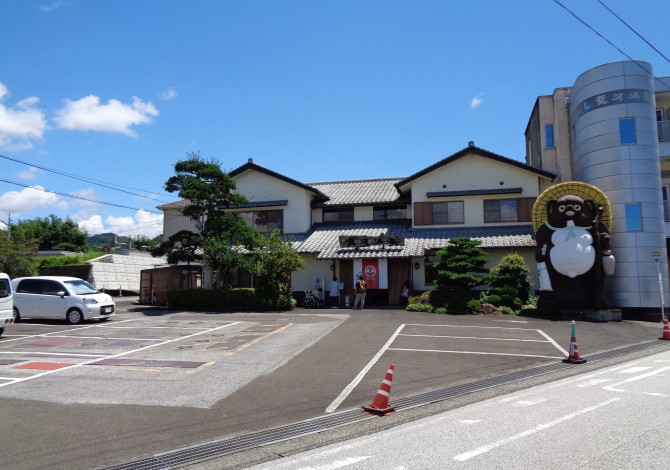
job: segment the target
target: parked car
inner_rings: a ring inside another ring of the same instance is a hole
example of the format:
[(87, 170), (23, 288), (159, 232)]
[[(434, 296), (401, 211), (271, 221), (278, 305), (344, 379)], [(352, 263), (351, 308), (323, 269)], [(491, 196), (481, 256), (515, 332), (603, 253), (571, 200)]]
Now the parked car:
[(100, 292), (93, 286), (84, 280), (75, 277), (55, 276), (38, 276), (12, 279), (11, 283), (14, 291), (14, 313), (15, 321), (28, 318), (59, 319), (64, 319), (71, 324), (78, 324), (86, 320), (95, 319), (106, 320), (115, 315), (115, 304), (111, 296)]
[(14, 319), (13, 310), (13, 294), (9, 276), (4, 273), (0, 273), (0, 336), (4, 333), (5, 328), (9, 325), (13, 323)]

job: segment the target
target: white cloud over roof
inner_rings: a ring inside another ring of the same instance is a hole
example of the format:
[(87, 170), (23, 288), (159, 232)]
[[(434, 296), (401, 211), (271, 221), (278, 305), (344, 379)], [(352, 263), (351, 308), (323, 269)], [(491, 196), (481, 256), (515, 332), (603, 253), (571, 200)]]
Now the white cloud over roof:
[(125, 104), (115, 99), (110, 99), (106, 104), (102, 104), (100, 98), (94, 95), (90, 95), (75, 101), (66, 99), (64, 107), (57, 111), (54, 120), (59, 127), (67, 130), (108, 132), (134, 136), (135, 132), (130, 127), (150, 123), (159, 113), (155, 106), (149, 102), (145, 102), (139, 98), (134, 97), (131, 104)]

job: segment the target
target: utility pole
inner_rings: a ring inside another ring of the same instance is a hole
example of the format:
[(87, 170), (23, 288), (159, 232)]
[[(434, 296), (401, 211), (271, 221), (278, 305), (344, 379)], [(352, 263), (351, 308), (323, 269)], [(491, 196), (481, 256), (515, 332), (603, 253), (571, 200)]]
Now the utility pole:
[(0, 219), (0, 222), (2, 222), (6, 224), (7, 228), (7, 241), (9, 244), (10, 240), (11, 221), (11, 212), (8, 212), (8, 218), (7, 222), (4, 221)]

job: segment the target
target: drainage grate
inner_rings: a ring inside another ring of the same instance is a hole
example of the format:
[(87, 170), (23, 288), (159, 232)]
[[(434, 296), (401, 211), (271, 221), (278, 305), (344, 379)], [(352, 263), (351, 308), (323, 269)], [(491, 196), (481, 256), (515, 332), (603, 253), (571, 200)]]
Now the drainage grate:
[[(297, 423), (241, 436), (236, 436), (154, 455), (151, 457), (106, 468), (106, 470), (165, 470), (246, 450), (325, 431), (338, 426), (372, 418), (362, 414), (360, 409), (357, 408), (320, 416)], [(574, 365), (558, 362), (483, 380), (392, 401), (398, 412), (420, 406), (466, 394), (480, 391), (574, 367)], [(595, 362), (661, 346), (667, 343), (654, 340), (586, 356), (589, 362)]]

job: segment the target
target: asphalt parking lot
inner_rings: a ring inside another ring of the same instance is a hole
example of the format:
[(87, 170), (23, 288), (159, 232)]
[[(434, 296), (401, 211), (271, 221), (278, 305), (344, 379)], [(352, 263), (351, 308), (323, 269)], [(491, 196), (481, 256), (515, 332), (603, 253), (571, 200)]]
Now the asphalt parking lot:
[[(0, 410), (5, 424), (0, 436), (15, 443), (0, 458), (2, 468), (89, 468), (102, 467), (177, 448), (274, 427), (371, 403), (390, 362), (396, 365), (391, 400), (559, 361), (567, 354), (571, 324), (529, 318), (438, 315), (380, 308), (360, 311), (326, 309), (260, 314), (249, 313), (215, 314), (172, 311), (134, 306), (130, 299), (118, 303), (118, 315), (109, 321), (72, 326), (59, 322), (26, 321), (10, 327), (0, 341)], [(660, 324), (636, 322), (602, 323), (577, 322), (577, 335), (581, 356), (656, 339), (662, 331)]]

